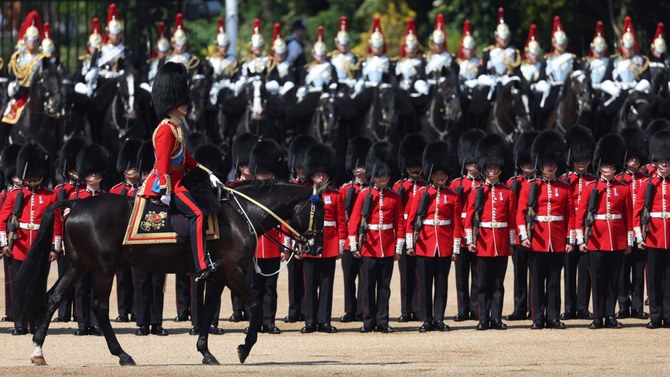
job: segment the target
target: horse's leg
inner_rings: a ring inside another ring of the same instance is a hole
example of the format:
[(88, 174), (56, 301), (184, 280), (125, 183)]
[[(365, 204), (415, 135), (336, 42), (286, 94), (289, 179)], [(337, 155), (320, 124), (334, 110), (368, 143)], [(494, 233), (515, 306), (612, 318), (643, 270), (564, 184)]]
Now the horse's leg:
[(206, 365), (219, 365), (218, 361), (210, 352), (208, 348), (208, 343), (209, 329), (217, 309), (217, 305), (221, 302), (215, 298), (220, 297), (223, 290), (223, 284), (212, 280), (207, 282), (205, 287), (204, 310), (199, 311), (200, 315), (198, 320), (199, 332), (197, 343), (197, 349), (203, 356), (202, 363)]
[(243, 271), (245, 271), (239, 266), (228, 266), (224, 263), (224, 269), (227, 280), (227, 284), (233, 294), (246, 304), (250, 311), (248, 331), (246, 335), (244, 344), (238, 346), (238, 356), (241, 363), (244, 363), (257, 339), (258, 332), (261, 326), (261, 307), (251, 288)]
[(105, 274), (101, 273), (92, 273), (93, 283), (95, 291), (95, 296), (92, 301), (91, 306), (101, 327), (111, 354), (119, 357), (119, 363), (123, 366), (132, 366), (136, 365), (132, 357), (124, 351), (119, 343), (111, 326), (109, 315), (109, 299), (111, 291), (114, 271)]

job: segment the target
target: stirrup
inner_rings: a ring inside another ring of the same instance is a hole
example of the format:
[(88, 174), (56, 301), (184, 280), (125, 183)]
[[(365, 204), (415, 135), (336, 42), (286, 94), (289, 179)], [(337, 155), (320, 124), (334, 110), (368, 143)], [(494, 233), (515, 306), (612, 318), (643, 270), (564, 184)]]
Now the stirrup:
[(201, 271), (199, 275), (195, 277), (195, 281), (197, 282), (207, 280), (210, 276), (211, 271), (208, 269)]

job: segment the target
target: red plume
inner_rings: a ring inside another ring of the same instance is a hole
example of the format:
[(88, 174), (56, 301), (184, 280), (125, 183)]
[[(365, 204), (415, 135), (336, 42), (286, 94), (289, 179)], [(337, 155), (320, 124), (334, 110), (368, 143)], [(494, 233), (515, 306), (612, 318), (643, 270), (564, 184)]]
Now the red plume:
[(159, 40), (162, 37), (166, 37), (165, 30), (166, 32), (166, 25), (164, 21), (162, 21), (158, 24), (157, 29), (157, 36)]
[[(622, 36), (628, 31), (633, 35), (634, 43), (634, 48), (635, 52), (639, 52), (639, 48), (637, 38), (633, 27), (632, 20), (630, 16), (626, 16), (624, 20), (624, 25), (622, 31)], [(620, 49), (621, 51), (621, 47), (620, 45)]]
[(274, 26), (272, 41), (273, 43), (278, 37), (281, 38), (281, 24), (279, 23), (275, 23)]
[(504, 17), (504, 10), (501, 6), (499, 9), (498, 7), (498, 23), (501, 24), (505, 22)]
[(181, 27), (181, 29), (185, 32), (186, 30), (184, 26), (183, 18), (183, 14), (181, 13), (177, 13), (175, 19), (173, 34), (177, 29)]
[(596, 26), (594, 33), (593, 39), (599, 35), (605, 39), (604, 26), (601, 20), (597, 21)]
[(117, 12), (117, 5), (114, 3), (113, 3), (109, 6), (108, 11), (107, 23), (108, 25), (110, 21), (115, 18), (118, 20), (119, 20)]
[(466, 36), (471, 35), (472, 31), (471, 26), (471, 22), (468, 18), (464, 21), (463, 28), (461, 42), (459, 49), (458, 56), (459, 59), (464, 59), (463, 48), (463, 41)]
[[(379, 16), (375, 16), (373, 20), (373, 22), (372, 26), (370, 30), (370, 34), (372, 34), (376, 31), (379, 31), (383, 36), (383, 31), (382, 31), (380, 18)], [(387, 48), (386, 41), (384, 41), (383, 53), (386, 54), (387, 50)], [(372, 51), (372, 50), (369, 44), (368, 45), (368, 53), (369, 55)]]
[(218, 21), (217, 32), (218, 33), (224, 32), (225, 30), (225, 26), (224, 21), (221, 17)]
[(534, 40), (538, 41), (538, 35), (537, 28), (536, 24), (531, 24), (529, 30), (525, 46), (527, 48), (531, 40), (536, 39)]
[(344, 31), (348, 32), (348, 21), (346, 16), (341, 16), (340, 20), (340, 24), (339, 31)]
[(441, 14), (437, 14), (435, 24), (434, 30), (445, 30), (444, 18), (443, 14), (439, 13)]
[(563, 25), (559, 16), (555, 16), (553, 20), (553, 25), (552, 36), (558, 30), (564, 30)]
[(252, 34), (261, 34), (260, 24), (260, 20), (257, 18), (256, 18), (253, 23)]
[(99, 35), (101, 30), (100, 31), (99, 19), (96, 17), (94, 17), (91, 21), (91, 25), (90, 34), (94, 34), (96, 31)]
[(44, 38), (51, 38), (50, 28), (50, 24), (47, 22), (46, 21), (43, 25), (43, 32)]
[(655, 40), (659, 37), (665, 39), (664, 23), (663, 22), (659, 22), (657, 25), (657, 27), (653, 41), (654, 40)]
[(21, 25), (18, 36), (18, 40), (22, 40), (24, 36), (27, 29), (33, 24), (39, 31), (39, 38), (41, 39), (43, 36), (42, 27), (42, 23), (39, 14), (35, 11), (29, 12), (24, 21)]
[(317, 41), (325, 42), (324, 35), (324, 27), (321, 25), (319, 25), (317, 29), (317, 33), (316, 40)]

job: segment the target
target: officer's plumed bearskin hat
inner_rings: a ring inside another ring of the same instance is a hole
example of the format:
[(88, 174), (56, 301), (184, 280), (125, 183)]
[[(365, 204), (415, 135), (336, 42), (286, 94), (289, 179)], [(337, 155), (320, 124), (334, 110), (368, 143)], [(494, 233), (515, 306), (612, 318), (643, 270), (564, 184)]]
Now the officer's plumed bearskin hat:
[(137, 154), (139, 150), (142, 145), (142, 141), (138, 139), (132, 138), (125, 141), (122, 145), (117, 158), (116, 165), (116, 170), (118, 173), (122, 173), (127, 170), (134, 168), (137, 168)]
[(0, 165), (2, 169), (4, 176), (10, 186), (12, 185), (12, 178), (15, 176), (19, 176), (16, 169), (17, 165), (17, 158), (22, 146), (21, 144), (10, 144), (1, 151), (0, 156)]
[(490, 134), (479, 140), (477, 144), (475, 153), (476, 159), (479, 168), (483, 173), (485, 166), (499, 166), (502, 172), (505, 170), (507, 157), (509, 152), (508, 143), (500, 136), (496, 134)]
[(393, 168), (396, 164), (396, 158), (395, 151), (392, 145), (386, 142), (375, 142), (370, 148), (366, 157), (366, 177), (370, 182), (373, 178), (388, 175), (393, 179), (394, 175), (394, 170)]
[(425, 148), (422, 155), (422, 160), (423, 174), (426, 179), (430, 179), (430, 173), (440, 170), (445, 172), (450, 176), (453, 172), (452, 149), (448, 142), (444, 141), (436, 141), (428, 144)]
[(408, 167), (422, 166), (422, 154), (427, 142), (425, 137), (423, 134), (415, 133), (406, 136), (400, 144), (398, 152), (398, 166), (402, 174), (405, 174), (405, 168)]
[(57, 166), (59, 174), (65, 175), (67, 172), (71, 172), (76, 171), (76, 159), (78, 154), (82, 148), (88, 144), (87, 140), (80, 136), (74, 136), (64, 143), (59, 153), (58, 162), (58, 166)]
[(254, 135), (250, 133), (245, 133), (236, 137), (234, 141), (233, 141), (231, 154), (232, 158), (232, 162), (236, 168), (240, 166), (244, 166), (249, 164), (250, 156), (251, 151), (255, 144), (259, 141), (258, 136)]
[(670, 130), (665, 130), (657, 132), (650, 138), (649, 145), (649, 153), (651, 157), (652, 162), (663, 160), (670, 160)]
[(292, 172), (297, 168), (304, 168), (303, 163), (305, 160), (305, 156), (306, 152), (309, 148), (318, 142), (310, 135), (303, 134), (295, 137), (290, 144), (288, 150), (288, 169)]
[(486, 134), (483, 130), (479, 129), (470, 129), (461, 135), (458, 144), (458, 155), (459, 165), (463, 166), (472, 163), (476, 162), (475, 154), (476, 146), (478, 141), (486, 136)]
[(77, 157), (77, 172), (80, 179), (84, 179), (89, 175), (96, 172), (102, 174), (106, 173), (109, 161), (109, 156), (104, 147), (96, 144), (92, 144), (84, 147), (79, 153)]
[(566, 130), (565, 137), (568, 147), (570, 158), (569, 164), (572, 165), (573, 162), (578, 161), (592, 160), (595, 144), (595, 140), (590, 130), (582, 126), (574, 126)]
[(306, 151), (302, 166), (303, 166), (305, 177), (309, 179), (315, 174), (322, 171), (328, 175), (329, 179), (334, 180), (337, 171), (336, 166), (336, 157), (335, 152), (331, 147), (324, 144), (314, 144)]
[(346, 154), (345, 168), (347, 172), (351, 172), (357, 168), (365, 166), (366, 157), (369, 150), (372, 144), (371, 140), (366, 137), (359, 136), (351, 139), (348, 144)]
[(626, 152), (627, 158), (636, 157), (640, 160), (641, 164), (646, 164), (648, 161), (649, 140), (647, 134), (641, 129), (637, 127), (632, 127), (630, 128), (626, 128), (621, 131), (621, 136), (624, 140), (626, 144)]
[(275, 140), (267, 139), (258, 142), (251, 150), (249, 162), (249, 168), (254, 175), (262, 173), (272, 173), (279, 178), (282, 174), (285, 168), (285, 159), (283, 150)]
[(45, 151), (39, 146), (34, 144), (30, 144), (22, 147), (18, 154), (16, 164), (16, 173), (19, 177), (23, 177), (25, 170), (25, 178), (34, 178), (46, 176), (48, 169), (48, 165), (47, 161), (48, 157)]
[(531, 157), (531, 147), (539, 132), (535, 130), (522, 132), (516, 139), (513, 148), (513, 155), (514, 161), (516, 165), (515, 168), (519, 168), (521, 165), (531, 163), (529, 164), (534, 164), (534, 158)]
[(200, 164), (209, 168), (216, 175), (221, 178), (225, 177), (227, 172), (230, 168), (230, 162), (226, 159), (222, 149), (211, 143), (202, 146), (196, 150), (194, 157)]
[(541, 132), (535, 139), (531, 147), (530, 154), (531, 158), (533, 161), (537, 160), (538, 168), (539, 169), (543, 163), (556, 164), (558, 168), (557, 174), (560, 175), (566, 164), (567, 152), (567, 145), (564, 138), (560, 132), (552, 129), (548, 129)]
[(168, 62), (159, 68), (154, 80), (151, 93), (155, 109), (159, 119), (165, 118), (169, 111), (182, 105), (188, 104), (189, 100), (189, 96), (187, 84), (187, 73), (186, 68), (182, 63)]
[(153, 145), (151, 140), (144, 142), (141, 146), (137, 154), (137, 165), (141, 173), (146, 173), (150, 172), (153, 168), (155, 161), (155, 157)]
[(624, 141), (621, 136), (613, 134), (607, 134), (600, 138), (595, 148), (595, 151), (593, 157), (593, 163), (597, 166), (608, 164), (613, 164), (616, 170), (618, 171), (622, 170), (626, 153), (626, 146)]

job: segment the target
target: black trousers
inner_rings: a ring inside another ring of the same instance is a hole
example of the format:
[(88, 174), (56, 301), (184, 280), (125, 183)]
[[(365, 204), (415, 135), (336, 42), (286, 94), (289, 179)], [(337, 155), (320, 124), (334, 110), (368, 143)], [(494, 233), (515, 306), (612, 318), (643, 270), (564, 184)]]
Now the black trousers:
[(303, 267), (305, 286), (305, 324), (330, 324), (332, 311), (334, 278), (336, 258), (305, 258), (303, 261)]
[(177, 315), (180, 317), (188, 318), (189, 315), (192, 315), (191, 304), (192, 297), (191, 296), (192, 287), (191, 286), (191, 277), (189, 274), (181, 273), (177, 273), (175, 276), (176, 306), (177, 310)]
[[(266, 327), (270, 327), (275, 325), (275, 319), (277, 308), (277, 287), (278, 273), (271, 276), (263, 276), (255, 272), (251, 278), (253, 282), (253, 287), (258, 303), (261, 303), (261, 312), (262, 324)], [(270, 258), (266, 259), (257, 259), (258, 266), (264, 274), (270, 274), (276, 272), (280, 267), (280, 258)]]
[(129, 315), (134, 313), (133, 308), (133, 296), (134, 292), (133, 283), (133, 277), (131, 267), (128, 265), (124, 265), (116, 272), (117, 288), (117, 303), (119, 315)]
[(593, 296), (594, 318), (601, 318), (614, 316), (617, 299), (618, 286), (624, 255), (624, 251), (589, 251), (589, 266), (592, 278), (592, 292)]
[[(195, 276), (191, 276), (190, 286), (191, 288), (190, 295), (191, 301), (190, 305), (191, 311), (191, 322), (193, 326), (199, 326), (199, 316), (200, 312), (199, 308), (204, 307), (205, 289), (208, 288), (208, 281), (195, 281)], [(217, 309), (210, 325), (218, 327), (220, 315), (221, 301), (221, 295), (215, 296), (215, 305)]]
[[(244, 311), (248, 311), (248, 309), (245, 305), (243, 301), (239, 298), (231, 291), (231, 304), (234, 312), (240, 313)], [(248, 278), (255, 274), (253, 263), (250, 263), (247, 267), (245, 274), (250, 284), (253, 284), (253, 281)]]
[[(361, 303), (359, 299), (361, 296), (361, 287), (359, 275), (361, 258), (354, 258), (352, 253), (348, 251), (345, 251), (342, 256), (341, 263), (343, 275), (344, 289), (344, 311), (349, 314), (356, 315), (361, 315), (362, 313)], [(358, 278), (358, 287), (356, 281)]]
[(478, 311), (479, 321), (487, 321), (491, 320), (500, 321), (502, 317), (502, 309), (504, 297), (504, 280), (508, 263), (508, 257), (477, 257), (477, 269), (479, 286), (478, 297)]
[[(63, 295), (63, 299), (59, 305), (58, 310), (57, 318), (63, 321), (67, 321), (71, 320), (75, 312), (74, 305), (74, 286), (67, 293)], [(59, 278), (65, 274), (67, 260), (61, 254), (57, 261), (58, 274)]]
[(478, 305), (478, 290), (479, 292), (478, 276), (476, 272), (477, 264), (476, 254), (471, 252), (466, 248), (461, 248), (459, 257), (455, 263), (455, 272), (457, 296), (457, 301), (458, 313), (465, 314), (470, 312), (477, 313)]
[(92, 283), (91, 272), (86, 272), (79, 278), (75, 284), (75, 294), (77, 319), (79, 328), (85, 328), (99, 325), (97, 318), (93, 312), (91, 304), (94, 294)]
[(647, 256), (647, 251), (633, 248), (630, 254), (624, 256), (622, 271), (619, 282), (618, 301), (620, 310), (631, 309), (642, 312), (644, 303), (644, 279), (645, 267)]
[(529, 270), (529, 257), (531, 252), (530, 250), (520, 246), (514, 246), (512, 257), (514, 276), (514, 312), (521, 314), (525, 314), (528, 312), (529, 302), (528, 290), (529, 278), (528, 274)]
[(546, 252), (538, 252), (532, 251), (530, 254), (530, 260), (531, 280), (530, 289), (532, 301), (531, 304), (531, 316), (533, 321), (548, 321), (559, 320), (561, 307), (560, 284), (561, 271), (564, 261), (564, 253)]
[(299, 317), (305, 315), (304, 307), (305, 293), (303, 266), (303, 260), (301, 259), (292, 258), (287, 267), (288, 271), (288, 290), (289, 302), (288, 315), (297, 319)]
[(583, 311), (588, 310), (591, 290), (591, 276), (589, 273), (589, 254), (576, 250), (570, 253), (565, 253), (564, 260), (564, 289), (565, 313), (574, 313), (578, 311)]
[(653, 249), (649, 248), (647, 252), (647, 285), (649, 297), (650, 319), (655, 322), (663, 320), (670, 321), (670, 250), (658, 249)]
[(419, 311), (422, 322), (443, 322), (446, 308), (448, 287), (448, 280), (451, 264), (451, 257), (430, 257), (416, 256), (416, 275), (418, 290)]
[(406, 315), (419, 312), (419, 304), (417, 288), (417, 284), (416, 265), (417, 265), (416, 256), (408, 256), (404, 251), (399, 260), (400, 283), (401, 303), (401, 314)]
[(158, 325), (162, 325), (162, 321), (164, 302), (164, 292), (166, 276), (165, 273), (150, 272), (136, 268), (132, 268), (134, 281), (134, 296), (136, 316), (136, 322), (138, 326)]
[[(10, 290), (13, 297), (19, 297), (19, 287), (12, 281), (17, 274), (23, 262), (12, 258), (5, 258), (5, 263), (8, 264), (10, 284)], [(15, 299), (17, 300), (13, 300), (12, 312), (11, 316), (13, 317), (14, 323), (15, 328), (26, 328), (26, 322), (24, 322), (19, 304), (20, 299)]]
[(5, 290), (4, 288), (5, 296), (5, 317), (13, 317), (12, 295), (11, 290), (11, 258), (4, 258), (3, 264), (4, 268), (4, 276)]
[(394, 257), (376, 258), (364, 257), (361, 259), (360, 274), (363, 293), (362, 298), (363, 316), (364, 326), (371, 328), (374, 326), (384, 326), (388, 325), (389, 319), (389, 301), (391, 292), (390, 286), (394, 265)]

